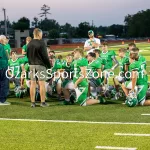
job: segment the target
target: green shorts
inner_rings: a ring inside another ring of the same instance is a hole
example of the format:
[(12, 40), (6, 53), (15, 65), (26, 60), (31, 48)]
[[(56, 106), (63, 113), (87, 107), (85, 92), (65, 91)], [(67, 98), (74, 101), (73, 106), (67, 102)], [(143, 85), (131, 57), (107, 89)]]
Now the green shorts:
[(76, 99), (76, 103), (81, 105), (81, 106), (86, 102), (87, 98), (88, 90), (88, 86), (84, 86), (86, 87), (79, 87), (75, 89), (76, 94), (77, 98)]
[(148, 84), (144, 84), (146, 85), (138, 85), (138, 91), (137, 95), (138, 103), (142, 105), (143, 105), (146, 99), (146, 95), (148, 88)]

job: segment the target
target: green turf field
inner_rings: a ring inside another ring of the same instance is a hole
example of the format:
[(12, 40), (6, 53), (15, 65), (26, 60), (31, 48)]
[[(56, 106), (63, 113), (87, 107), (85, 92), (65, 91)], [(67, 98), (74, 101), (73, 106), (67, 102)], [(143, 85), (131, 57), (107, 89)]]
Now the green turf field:
[[(113, 101), (109, 100), (106, 105), (98, 105), (86, 107), (82, 107), (74, 105), (70, 106), (64, 106), (54, 98), (49, 98), (48, 101), (51, 107), (45, 108), (36, 107), (35, 109), (30, 108), (30, 101), (29, 97), (22, 99), (17, 99), (12, 97), (7, 100), (13, 105), (7, 106), (0, 106), (0, 150), (92, 150), (96, 149), (96, 146), (103, 146), (122, 147), (135, 148), (139, 150), (150, 150), (150, 136), (148, 136), (150, 133), (150, 116), (146, 116), (141, 114), (150, 114), (150, 107), (142, 107), (138, 106), (134, 108), (129, 108), (122, 104), (123, 101)], [(146, 57), (147, 61), (150, 61), (150, 43), (136, 44), (140, 49), (142, 54)], [(116, 133), (139, 134), (142, 136), (118, 136), (114, 135)], [(110, 47), (110, 49), (115, 51), (117, 54), (117, 50), (123, 45), (119, 46)], [(29, 120), (11, 120), (8, 119), (31, 119)], [(148, 66), (150, 66), (150, 62), (147, 62)], [(8, 120), (1, 119), (6, 117)], [(78, 121), (80, 122), (73, 122)]]

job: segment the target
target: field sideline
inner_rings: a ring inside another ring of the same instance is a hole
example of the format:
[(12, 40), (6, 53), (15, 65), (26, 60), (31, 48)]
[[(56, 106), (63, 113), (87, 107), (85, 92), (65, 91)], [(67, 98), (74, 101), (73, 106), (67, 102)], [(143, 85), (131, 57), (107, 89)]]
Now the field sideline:
[[(123, 101), (114, 101), (108, 100), (107, 105), (98, 105), (87, 107), (80, 107), (75, 105), (69, 106), (64, 106), (54, 98), (49, 98), (48, 101), (51, 107), (47, 108), (42, 108), (38, 107), (34, 109), (30, 109), (30, 101), (29, 97), (22, 99), (18, 99), (13, 97), (9, 97), (8, 101), (13, 105), (7, 106), (0, 106), (0, 124), (1, 128), (0, 133), (0, 150), (67, 150), (86, 150), (103, 149), (107, 149), (146, 150), (150, 150), (150, 107), (142, 107), (138, 106), (134, 108), (129, 108), (122, 104)], [(138, 43), (137, 46), (141, 50), (141, 54), (146, 57), (148, 66), (147, 71), (150, 71), (150, 43)], [(118, 49), (128, 45), (113, 45), (109, 50), (113, 50), (117, 53)], [(59, 53), (64, 56), (72, 50), (67, 51), (69, 52), (63, 53)], [(118, 71), (116, 69), (116, 74)]]

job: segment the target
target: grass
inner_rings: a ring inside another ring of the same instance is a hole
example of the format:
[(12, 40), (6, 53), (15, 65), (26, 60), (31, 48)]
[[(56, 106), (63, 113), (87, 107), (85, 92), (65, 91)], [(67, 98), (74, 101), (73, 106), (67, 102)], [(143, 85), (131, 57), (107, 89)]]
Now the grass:
[[(122, 137), (118, 136), (114, 136), (114, 133), (129, 133), (150, 134), (150, 125), (127, 125), (105, 124), (67, 123), (33, 122), (8, 121), (0, 120), (0, 150), (41, 150), (45, 149), (50, 150), (90, 150), (95, 149), (96, 146), (135, 147), (139, 150), (150, 150), (149, 140), (150, 142), (150, 137), (134, 137), (126, 136)], [(30, 109), (30, 98), (19, 99), (12, 97), (7, 100), (13, 105), (7, 106), (0, 106), (0, 118), (23, 119), (53, 120), (66, 120), (83, 121), (106, 122), (125, 122), (146, 123), (150, 123), (150, 116), (144, 116), (140, 115), (150, 113), (150, 107), (141, 107), (129, 108), (121, 104), (124, 101), (113, 101), (109, 100), (107, 105), (98, 105), (87, 107), (80, 107), (75, 105), (69, 106), (64, 106), (54, 98), (49, 98), (48, 102), (51, 106), (47, 108), (42, 108), (38, 107), (34, 109)], [(147, 50), (140, 53), (146, 57), (148, 66), (150, 66), (150, 53), (148, 50), (150, 50), (150, 43), (143, 43), (138, 45), (141, 50)], [(109, 48), (117, 53), (117, 50), (121, 47), (117, 46), (114, 47)], [(146, 69), (149, 71), (150, 68)]]
[(1, 149), (5, 149), (10, 150), (14, 149), (17, 150), (41, 150), (45, 149), (52, 150), (94, 150), (97, 145), (105, 146), (131, 147), (138, 147), (138, 150), (149, 150), (149, 142), (150, 138), (140, 137), (124, 137), (114, 136), (114, 132), (125, 133), (131, 132), (142, 133), (148, 133), (149, 126), (140, 126), (140, 130), (134, 125), (109, 125), (87, 124), (82, 124), (74, 123), (76, 124), (68, 123), (53, 123), (31, 122), (24, 122), (8, 121), (0, 122), (0, 126), (3, 126), (4, 130), (1, 132), (0, 141)]

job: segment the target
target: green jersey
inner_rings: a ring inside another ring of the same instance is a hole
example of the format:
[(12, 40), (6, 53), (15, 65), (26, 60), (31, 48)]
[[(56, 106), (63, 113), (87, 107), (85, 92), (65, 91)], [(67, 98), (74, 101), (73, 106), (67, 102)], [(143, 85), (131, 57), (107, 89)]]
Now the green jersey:
[[(87, 67), (88, 66), (88, 62), (86, 58), (81, 58), (74, 61), (74, 76), (73, 81), (74, 83), (78, 80), (81, 75), (82, 78), (82, 75), (80, 67)], [(85, 78), (77, 85), (80, 87), (87, 87), (88, 86), (88, 82), (86, 78)]]
[(55, 59), (54, 65), (53, 65), (52, 69), (52, 73), (57, 72), (58, 69), (62, 69), (62, 61), (58, 59)]
[(25, 44), (22, 48), (23, 51), (27, 53), (27, 44)]
[(129, 49), (126, 53), (126, 57), (129, 57), (130, 56), (130, 52)]
[(99, 57), (95, 60), (98, 60), (102, 65), (106, 65), (106, 60), (101, 58), (102, 57)]
[(8, 64), (10, 71), (11, 69), (11, 73), (12, 73), (14, 77), (19, 78), (21, 77), (21, 65), (23, 64), (22, 59), (18, 58), (18, 60), (17, 58), (14, 62), (11, 58), (8, 62)]
[(138, 61), (140, 61), (142, 66), (143, 66), (143, 67), (146, 71), (146, 61), (145, 57), (144, 57), (141, 55), (139, 55)]
[(143, 85), (147, 84), (148, 80), (148, 76), (144, 74), (144, 70), (145, 70), (144, 66), (142, 65), (142, 61), (135, 61), (129, 65), (129, 72), (131, 73), (133, 71), (137, 71), (138, 73), (137, 83), (135, 84), (139, 85)]
[(100, 57), (101, 57), (103, 62), (105, 62), (104, 69), (104, 70), (109, 69), (111, 69), (113, 66), (113, 59), (116, 55), (114, 51), (107, 51), (106, 53), (102, 52), (100, 55)]
[(95, 60), (88, 64), (88, 79), (90, 80), (91, 79), (95, 81), (97, 85), (100, 85), (101, 83), (101, 78), (97, 78), (99, 75), (97, 70), (100, 69), (101, 69), (101, 63), (98, 58), (97, 60)]
[(72, 81), (73, 75), (74, 68), (73, 70), (74, 67), (73, 62), (69, 64), (65, 61), (62, 63), (62, 69), (66, 70), (65, 71), (63, 75), (64, 79), (62, 83), (62, 87), (65, 87), (68, 83)]
[(30, 67), (28, 63), (26, 63), (24, 67), (26, 72), (26, 80), (30, 80), (29, 74), (30, 70)]
[(9, 44), (7, 44), (5, 45), (4, 46), (5, 51), (7, 51), (10, 56), (11, 48)]
[(120, 72), (124, 72), (125, 74), (125, 65), (129, 65), (129, 58), (125, 56), (126, 57), (121, 58), (119, 62)]
[(69, 64), (65, 61), (62, 63), (62, 69), (65, 69), (65, 73), (66, 71), (69, 75), (71, 71), (72, 73), (74, 70), (74, 64), (73, 63), (75, 62), (73, 62)]

